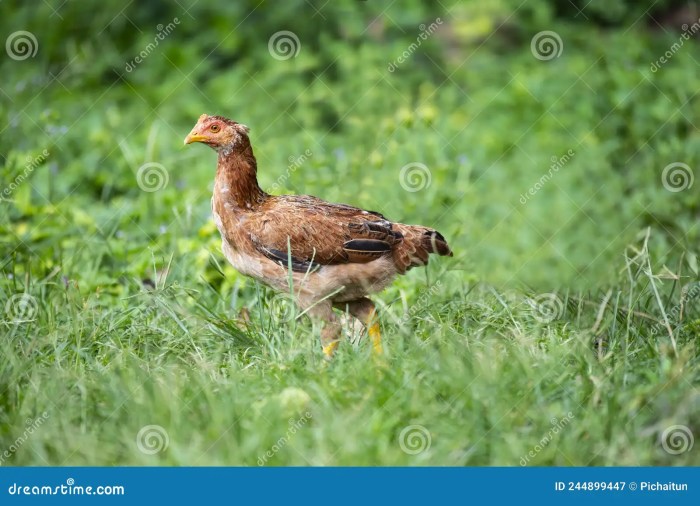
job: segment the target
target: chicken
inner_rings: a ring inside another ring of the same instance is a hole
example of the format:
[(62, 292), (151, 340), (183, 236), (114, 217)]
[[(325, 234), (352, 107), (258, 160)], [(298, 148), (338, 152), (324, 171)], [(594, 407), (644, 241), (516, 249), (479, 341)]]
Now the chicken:
[(452, 252), (443, 236), (435, 230), (422, 226), (393, 223), (380, 214), (341, 204), (333, 204), (312, 196), (300, 195), (269, 195), (260, 188), (257, 179), (257, 165), (246, 126), (223, 117), (203, 114), (184, 141), (185, 145), (199, 141), (219, 152), (212, 202), (213, 218), (222, 238), (222, 250), (228, 260), (238, 271), (263, 283), (278, 291), (289, 292), (291, 281), (295, 301), (301, 309), (313, 319), (321, 323), (321, 342), (323, 353), (330, 359), (338, 345), (341, 333), (340, 321), (333, 308), (339, 309), (360, 320), (367, 329), (375, 353), (382, 354), (380, 329), (376, 308), (367, 295), (383, 290), (398, 275), (404, 273), (413, 267), (427, 265), (429, 253), (452, 256)]

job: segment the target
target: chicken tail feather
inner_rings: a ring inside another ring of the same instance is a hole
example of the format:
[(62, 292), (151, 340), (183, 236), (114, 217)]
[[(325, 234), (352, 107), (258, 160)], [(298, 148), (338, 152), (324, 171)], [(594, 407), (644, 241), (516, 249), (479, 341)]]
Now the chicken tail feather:
[(426, 227), (415, 225), (395, 224), (395, 228), (403, 235), (403, 239), (394, 250), (394, 260), (400, 272), (403, 273), (414, 267), (427, 265), (429, 254), (437, 254), (441, 256), (454, 256), (444, 236), (437, 231)]

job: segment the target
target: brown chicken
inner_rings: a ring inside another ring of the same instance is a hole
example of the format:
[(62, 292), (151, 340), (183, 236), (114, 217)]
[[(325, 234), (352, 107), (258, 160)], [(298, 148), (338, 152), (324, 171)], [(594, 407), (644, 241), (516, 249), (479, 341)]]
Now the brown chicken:
[(220, 116), (201, 116), (184, 143), (203, 142), (218, 152), (218, 162), (212, 201), (213, 217), (222, 237), (222, 250), (229, 261), (238, 271), (280, 291), (290, 293), (290, 277), (296, 302), (310, 317), (322, 323), (321, 338), (323, 351), (329, 359), (337, 347), (341, 333), (339, 319), (332, 308), (346, 311), (363, 323), (367, 329), (375, 352), (382, 353), (380, 330), (375, 307), (367, 295), (382, 290), (397, 276), (413, 267), (427, 265), (429, 253), (453, 256), (442, 234), (427, 227), (390, 222), (380, 214), (341, 204), (329, 203), (315, 197), (290, 195), (272, 196), (263, 191), (257, 183), (257, 165), (250, 142), (246, 126)]

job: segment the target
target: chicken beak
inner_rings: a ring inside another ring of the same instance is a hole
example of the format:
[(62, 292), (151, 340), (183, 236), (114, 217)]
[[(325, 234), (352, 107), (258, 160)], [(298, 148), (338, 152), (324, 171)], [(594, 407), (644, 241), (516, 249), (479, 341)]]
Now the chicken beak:
[(197, 133), (193, 131), (184, 139), (184, 145), (190, 144), (196, 142), (202, 142), (206, 140), (206, 137)]

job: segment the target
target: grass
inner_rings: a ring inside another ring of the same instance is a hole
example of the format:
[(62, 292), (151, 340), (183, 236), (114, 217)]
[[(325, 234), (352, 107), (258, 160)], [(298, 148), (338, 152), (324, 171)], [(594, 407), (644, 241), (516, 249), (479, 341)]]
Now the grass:
[[(675, 346), (664, 330), (653, 336), (655, 310), (646, 253), (642, 251), (629, 261), (630, 284), (597, 297), (559, 293), (542, 299), (515, 291), (503, 292), (485, 284), (462, 285), (458, 271), (444, 273), (442, 293), (414, 307), (408, 324), (387, 325), (388, 315), (400, 314), (400, 299), (385, 309), (385, 340), (388, 355), (383, 362), (372, 360), (366, 341), (343, 344), (335, 361), (325, 363), (307, 324), (290, 321), (265, 297), (250, 302), (250, 325), (237, 324), (225, 298), (167, 282), (146, 291), (135, 282), (118, 304), (104, 305), (100, 293), (84, 294), (74, 282), (64, 283), (57, 276), (31, 282), (30, 289), (38, 305), (33, 322), (13, 323), (2, 345), (4, 444), (24, 433), (26, 422), (46, 411), (47, 418), (7, 462), (18, 465), (156, 465), (488, 465), (697, 465), (696, 452), (669, 455), (658, 442), (661, 432), (671, 425), (684, 425), (697, 433), (697, 326), (675, 330)], [(141, 436), (146, 453), (138, 449), (136, 436), (144, 427), (158, 425), (150, 436)], [(153, 455), (148, 450), (162, 449), (167, 436), (167, 448)]]
[[(275, 11), (262, 9), (236, 31), (207, 21), (211, 14), (201, 2), (190, 10), (197, 24), (177, 10), (158, 15), (131, 7), (124, 12), (143, 29), (142, 40), (121, 33), (121, 3), (108, 3), (91, 18), (69, 2), (61, 15), (84, 28), (78, 35), (42, 6), (31, 22), (24, 11), (9, 19), (38, 35), (40, 51), (34, 59), (1, 62), (7, 80), (0, 106), (9, 119), (0, 138), (3, 177), (14, 183), (0, 205), (0, 465), (700, 465), (699, 451), (681, 439), (700, 436), (700, 333), (697, 198), (694, 187), (668, 192), (661, 178), (663, 168), (677, 161), (696, 168), (700, 153), (695, 59), (684, 49), (656, 73), (648, 69), (677, 37), (637, 25), (606, 29), (543, 18), (533, 22), (523, 10), (477, 2), (437, 10), (418, 4), (348, 14), (349, 4), (322, 8), (330, 21), (312, 34), (301, 18), (279, 27)], [(280, 192), (306, 193), (383, 212), (392, 219), (436, 227), (448, 238), (456, 257), (434, 259), (427, 269), (412, 271), (375, 299), (381, 310), (386, 358), (376, 361), (359, 330), (346, 325), (347, 338), (333, 363), (323, 361), (316, 330), (278, 295), (238, 275), (223, 259), (208, 205), (216, 157), (202, 146), (182, 148), (182, 140), (202, 112), (227, 115), (250, 125), (262, 186)], [(531, 34), (554, 26), (565, 42), (563, 56), (543, 63), (530, 53)], [(152, 36), (153, 26), (179, 15), (183, 22), (130, 74), (122, 69)], [(269, 57), (268, 35), (282, 28), (297, 32), (303, 46), (298, 56), (285, 62)], [(443, 28), (392, 74), (385, 70), (417, 37), (416, 25), (442, 15)], [(418, 191), (405, 191), (400, 168), (417, 162), (427, 167), (430, 182)], [(155, 192), (144, 191), (138, 168), (153, 161), (166, 179)], [(493, 28), (481, 37), (471, 35), (485, 23)], [(554, 172), (551, 164), (572, 152)]]

